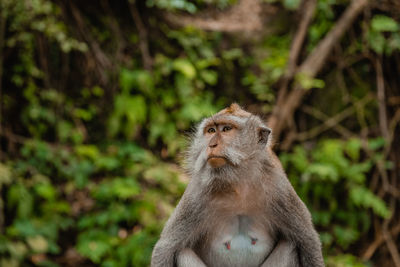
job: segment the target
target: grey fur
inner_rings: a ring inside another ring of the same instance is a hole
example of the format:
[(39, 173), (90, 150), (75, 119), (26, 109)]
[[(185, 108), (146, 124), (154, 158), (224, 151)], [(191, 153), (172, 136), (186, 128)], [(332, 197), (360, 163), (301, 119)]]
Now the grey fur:
[(288, 267), (299, 266), (297, 253), (296, 250), (294, 243), (283, 240), (275, 247), (274, 251), (270, 254), (266, 260), (261, 266), (262, 267), (279, 266), (284, 267)]
[(180, 266), (202, 267), (206, 267), (206, 266), (202, 261), (196, 254), (192, 249), (186, 248), (179, 252), (177, 259), (177, 265)]
[[(252, 214), (248, 217), (255, 221), (263, 232), (262, 236), (265, 240), (264, 248), (270, 251), (262, 258), (266, 260), (255, 266), (269, 267), (310, 266), (320, 267), (324, 265), (319, 237), (313, 226), (310, 214), (303, 202), (299, 198), (288, 180), (278, 160), (269, 147), (271, 137), (266, 143), (263, 138), (269, 133), (264, 131), (261, 140), (259, 134), (259, 128), (267, 128), (258, 116), (251, 115), (247, 118), (240, 117), (235, 122), (240, 125), (234, 141), (225, 145), (224, 156), (228, 159), (229, 165), (214, 169), (207, 164), (206, 149), (209, 141), (204, 137), (203, 128), (208, 123), (228, 116), (223, 114), (218, 114), (202, 121), (199, 125), (188, 150), (186, 168), (192, 178), (179, 203), (167, 222), (153, 251), (151, 262), (151, 267), (166, 266), (207, 266), (226, 266), (227, 261), (219, 256), (211, 249), (213, 240), (216, 234), (214, 229), (229, 220), (228, 224), (243, 214)], [(229, 191), (234, 187), (244, 192), (245, 201), (238, 203), (229, 200)], [(249, 222), (244, 225), (248, 228), (253, 224)], [(243, 257), (252, 257), (250, 252)], [(229, 266), (241, 266), (234, 263)], [(215, 195), (222, 196), (216, 199)]]

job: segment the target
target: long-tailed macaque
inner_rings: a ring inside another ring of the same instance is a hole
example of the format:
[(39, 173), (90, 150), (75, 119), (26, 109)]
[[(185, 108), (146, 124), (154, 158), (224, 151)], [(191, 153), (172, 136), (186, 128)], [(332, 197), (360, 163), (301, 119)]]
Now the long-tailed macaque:
[(236, 103), (209, 118), (204, 119), (199, 125), (187, 154), (187, 166), (191, 179), (178, 205), (166, 224), (152, 254), (151, 267), (166, 266), (191, 267), (211, 266), (247, 267), (258, 266), (267, 267), (317, 267), (324, 266), (319, 237), (313, 226), (309, 212), (292, 187), (278, 159), (270, 148), (271, 131), (260, 118), (242, 109)]

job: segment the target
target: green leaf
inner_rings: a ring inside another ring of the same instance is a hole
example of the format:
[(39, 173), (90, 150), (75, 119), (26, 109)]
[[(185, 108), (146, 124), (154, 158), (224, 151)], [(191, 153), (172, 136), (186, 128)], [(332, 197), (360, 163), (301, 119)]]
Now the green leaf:
[(207, 83), (210, 85), (215, 85), (217, 83), (218, 77), (217, 72), (210, 70), (202, 70), (200, 73), (201, 78)]
[(9, 167), (1, 163), (0, 164), (0, 189), (3, 184), (7, 184), (11, 183), (12, 179), (11, 175), (11, 171)]
[(127, 143), (122, 143), (118, 150), (118, 156), (125, 159), (128, 159), (131, 164), (131, 161), (136, 162), (151, 162), (152, 160), (152, 155), (147, 151), (141, 147), (131, 142)]
[(399, 30), (399, 24), (392, 18), (382, 15), (376, 15), (372, 18), (371, 22), (371, 26), (372, 30), (379, 32), (386, 32), (384, 31), (394, 32)]
[(94, 145), (79, 145), (75, 147), (76, 154), (83, 157), (86, 157), (93, 160), (99, 157), (100, 152), (99, 152), (98, 148)]
[(339, 175), (335, 167), (331, 165), (328, 164), (314, 163), (307, 168), (306, 174), (310, 174), (323, 180), (330, 180), (336, 183), (339, 179)]
[(95, 229), (84, 233), (80, 234), (78, 238), (77, 249), (79, 253), (83, 256), (88, 258), (95, 263), (100, 263), (105, 255), (109, 252), (111, 252), (112, 246), (110, 241), (110, 237), (104, 232), (100, 230)]
[(375, 195), (368, 189), (362, 186), (355, 186), (350, 189), (350, 197), (352, 200), (356, 205), (368, 208), (372, 208), (375, 214), (376, 214), (384, 218), (389, 218), (391, 215), (391, 213), (384, 201)]
[(326, 262), (327, 266), (346, 267), (367, 267), (371, 266), (371, 265), (367, 263), (363, 263), (359, 258), (353, 255), (349, 254), (338, 254), (340, 255), (332, 256), (328, 256)]
[(190, 13), (194, 13), (198, 10), (195, 4), (185, 0), (177, 0), (173, 1), (167, 0), (168, 1), (162, 0), (146, 0), (146, 6), (151, 7), (155, 6), (161, 9), (172, 10), (179, 9), (177, 10), (182, 10), (186, 11)]
[(325, 87), (325, 83), (324, 81), (320, 79), (316, 79), (311, 77), (305, 73), (298, 73), (297, 75), (296, 73), (295, 81), (299, 83), (302, 88), (308, 90), (306, 89), (317, 88), (321, 88)]
[(140, 185), (132, 178), (115, 178), (110, 181), (104, 181), (100, 184), (98, 189), (96, 190), (94, 194), (97, 199), (107, 199), (114, 198), (127, 199), (135, 196), (139, 194), (141, 190)]
[(11, 242), (8, 244), (8, 248), (11, 255), (16, 258), (21, 258), (25, 256), (28, 252), (28, 249), (24, 243), (22, 242), (16, 241), (18, 242)]
[(105, 170), (110, 171), (116, 169), (121, 166), (122, 163), (116, 158), (112, 156), (105, 156), (101, 155), (95, 159), (95, 165), (101, 170)]
[(388, 41), (387, 51), (386, 49), (386, 51), (388, 55), (391, 55), (393, 51), (397, 51), (400, 50), (400, 33), (393, 33), (390, 37)]
[(359, 184), (361, 184), (365, 182), (366, 178), (365, 174), (371, 169), (372, 165), (370, 161), (366, 161), (366, 162), (352, 164), (346, 168), (347, 169), (343, 171), (343, 174), (350, 180), (354, 181)]
[(372, 150), (377, 150), (381, 148), (385, 145), (386, 142), (384, 138), (382, 137), (377, 137), (379, 138), (369, 139), (368, 142), (368, 147)]
[(14, 237), (23, 237), (34, 236), (38, 234), (33, 224), (33, 222), (26, 219), (19, 219), (15, 220), (12, 226), (7, 229), (7, 234)]
[(360, 233), (355, 229), (348, 227), (344, 227), (337, 225), (333, 228), (336, 238), (336, 240), (341, 246), (346, 248), (355, 241), (359, 238)]
[(353, 138), (352, 138), (345, 143), (345, 150), (348, 155), (354, 160), (358, 160), (359, 158), (360, 150), (361, 146), (361, 142), (359, 139)]
[(129, 93), (130, 91), (133, 87), (135, 83), (135, 78), (131, 71), (127, 69), (122, 69), (120, 72), (119, 83), (120, 81), (120, 86), (122, 90), (123, 93)]
[(118, 197), (122, 199), (126, 199), (134, 196), (139, 194), (140, 190), (140, 186), (139, 185), (135, 180), (126, 178), (128, 179), (119, 179), (114, 181), (112, 187), (113, 193)]
[(154, 88), (154, 79), (150, 73), (145, 70), (133, 70), (123, 69), (120, 71), (120, 75), (119, 79), (123, 94), (129, 94), (131, 91), (131, 89), (138, 89), (142, 92), (148, 95), (151, 95), (152, 91)]
[(35, 190), (38, 195), (46, 199), (46, 200), (53, 201), (55, 200), (57, 194), (55, 189), (52, 184), (48, 183), (40, 183), (35, 185)]
[(381, 54), (384, 52), (386, 40), (382, 33), (375, 31), (369, 31), (367, 37), (368, 43), (369, 45), (376, 53)]
[(223, 50), (222, 55), (222, 56), (225, 60), (229, 60), (231, 61), (242, 57), (243, 56), (243, 52), (242, 49), (238, 48), (232, 48), (234, 49), (227, 50)]
[(121, 94), (115, 98), (115, 108), (109, 120), (109, 134), (114, 137), (118, 132), (123, 132), (127, 138), (132, 138), (138, 129), (139, 125), (145, 122), (147, 114), (147, 109), (145, 99), (142, 95), (137, 95), (133, 96)]
[(306, 152), (304, 148), (300, 146), (296, 146), (293, 152), (293, 157), (291, 157), (291, 161), (294, 165), (296, 169), (297, 169), (301, 172), (305, 172), (306, 170), (309, 165), (309, 160), (308, 160)]
[(19, 218), (25, 218), (29, 217), (29, 216), (33, 210), (33, 199), (32, 195), (27, 189), (27, 188), (20, 184), (16, 184), (12, 186), (11, 186), (9, 191), (8, 192), (8, 201), (7, 205), (9, 209), (17, 208), (16, 209), (18, 217)]
[(290, 10), (294, 10), (298, 8), (300, 4), (301, 1), (299, 0), (283, 0), (283, 3), (285, 7), (286, 8)]
[(193, 79), (196, 75), (196, 70), (192, 63), (187, 59), (181, 58), (177, 58), (179, 59), (174, 60), (173, 64), (173, 68), (177, 71), (181, 73), (186, 77), (190, 79)]
[(15, 255), (12, 255), (15, 257), (11, 258), (0, 258), (0, 266), (14, 267), (18, 267), (20, 266), (19, 261)]
[(321, 233), (320, 234), (320, 238), (323, 245), (324, 246), (330, 246), (332, 244), (333, 238), (332, 234), (331, 234), (327, 232), (323, 232)]
[(34, 252), (39, 253), (44, 253), (48, 251), (48, 243), (46, 239), (42, 236), (40, 235), (36, 235), (38, 236), (29, 237), (26, 239), (27, 243)]

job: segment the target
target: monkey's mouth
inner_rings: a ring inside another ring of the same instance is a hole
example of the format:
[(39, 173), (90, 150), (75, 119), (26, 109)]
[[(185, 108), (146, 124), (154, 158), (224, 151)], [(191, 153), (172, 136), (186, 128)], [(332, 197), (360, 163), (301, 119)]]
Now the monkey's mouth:
[(211, 167), (215, 168), (219, 168), (227, 164), (227, 159), (225, 157), (221, 156), (210, 155), (207, 159), (207, 161), (211, 166)]
[(226, 160), (226, 157), (222, 156), (212, 155), (208, 157), (207, 160), (207, 161), (211, 159), (217, 159), (218, 158)]

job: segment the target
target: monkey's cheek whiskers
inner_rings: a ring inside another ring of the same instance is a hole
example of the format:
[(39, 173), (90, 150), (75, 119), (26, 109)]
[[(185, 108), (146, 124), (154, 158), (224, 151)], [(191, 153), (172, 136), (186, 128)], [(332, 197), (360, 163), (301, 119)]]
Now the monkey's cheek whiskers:
[(231, 148), (227, 149), (227, 150), (225, 154), (224, 152), (225, 156), (231, 164), (231, 165), (238, 166), (245, 158), (245, 156), (241, 153)]
[(194, 163), (194, 171), (195, 173), (199, 173), (206, 167), (207, 163), (207, 158), (205, 154), (206, 153), (201, 153)]

